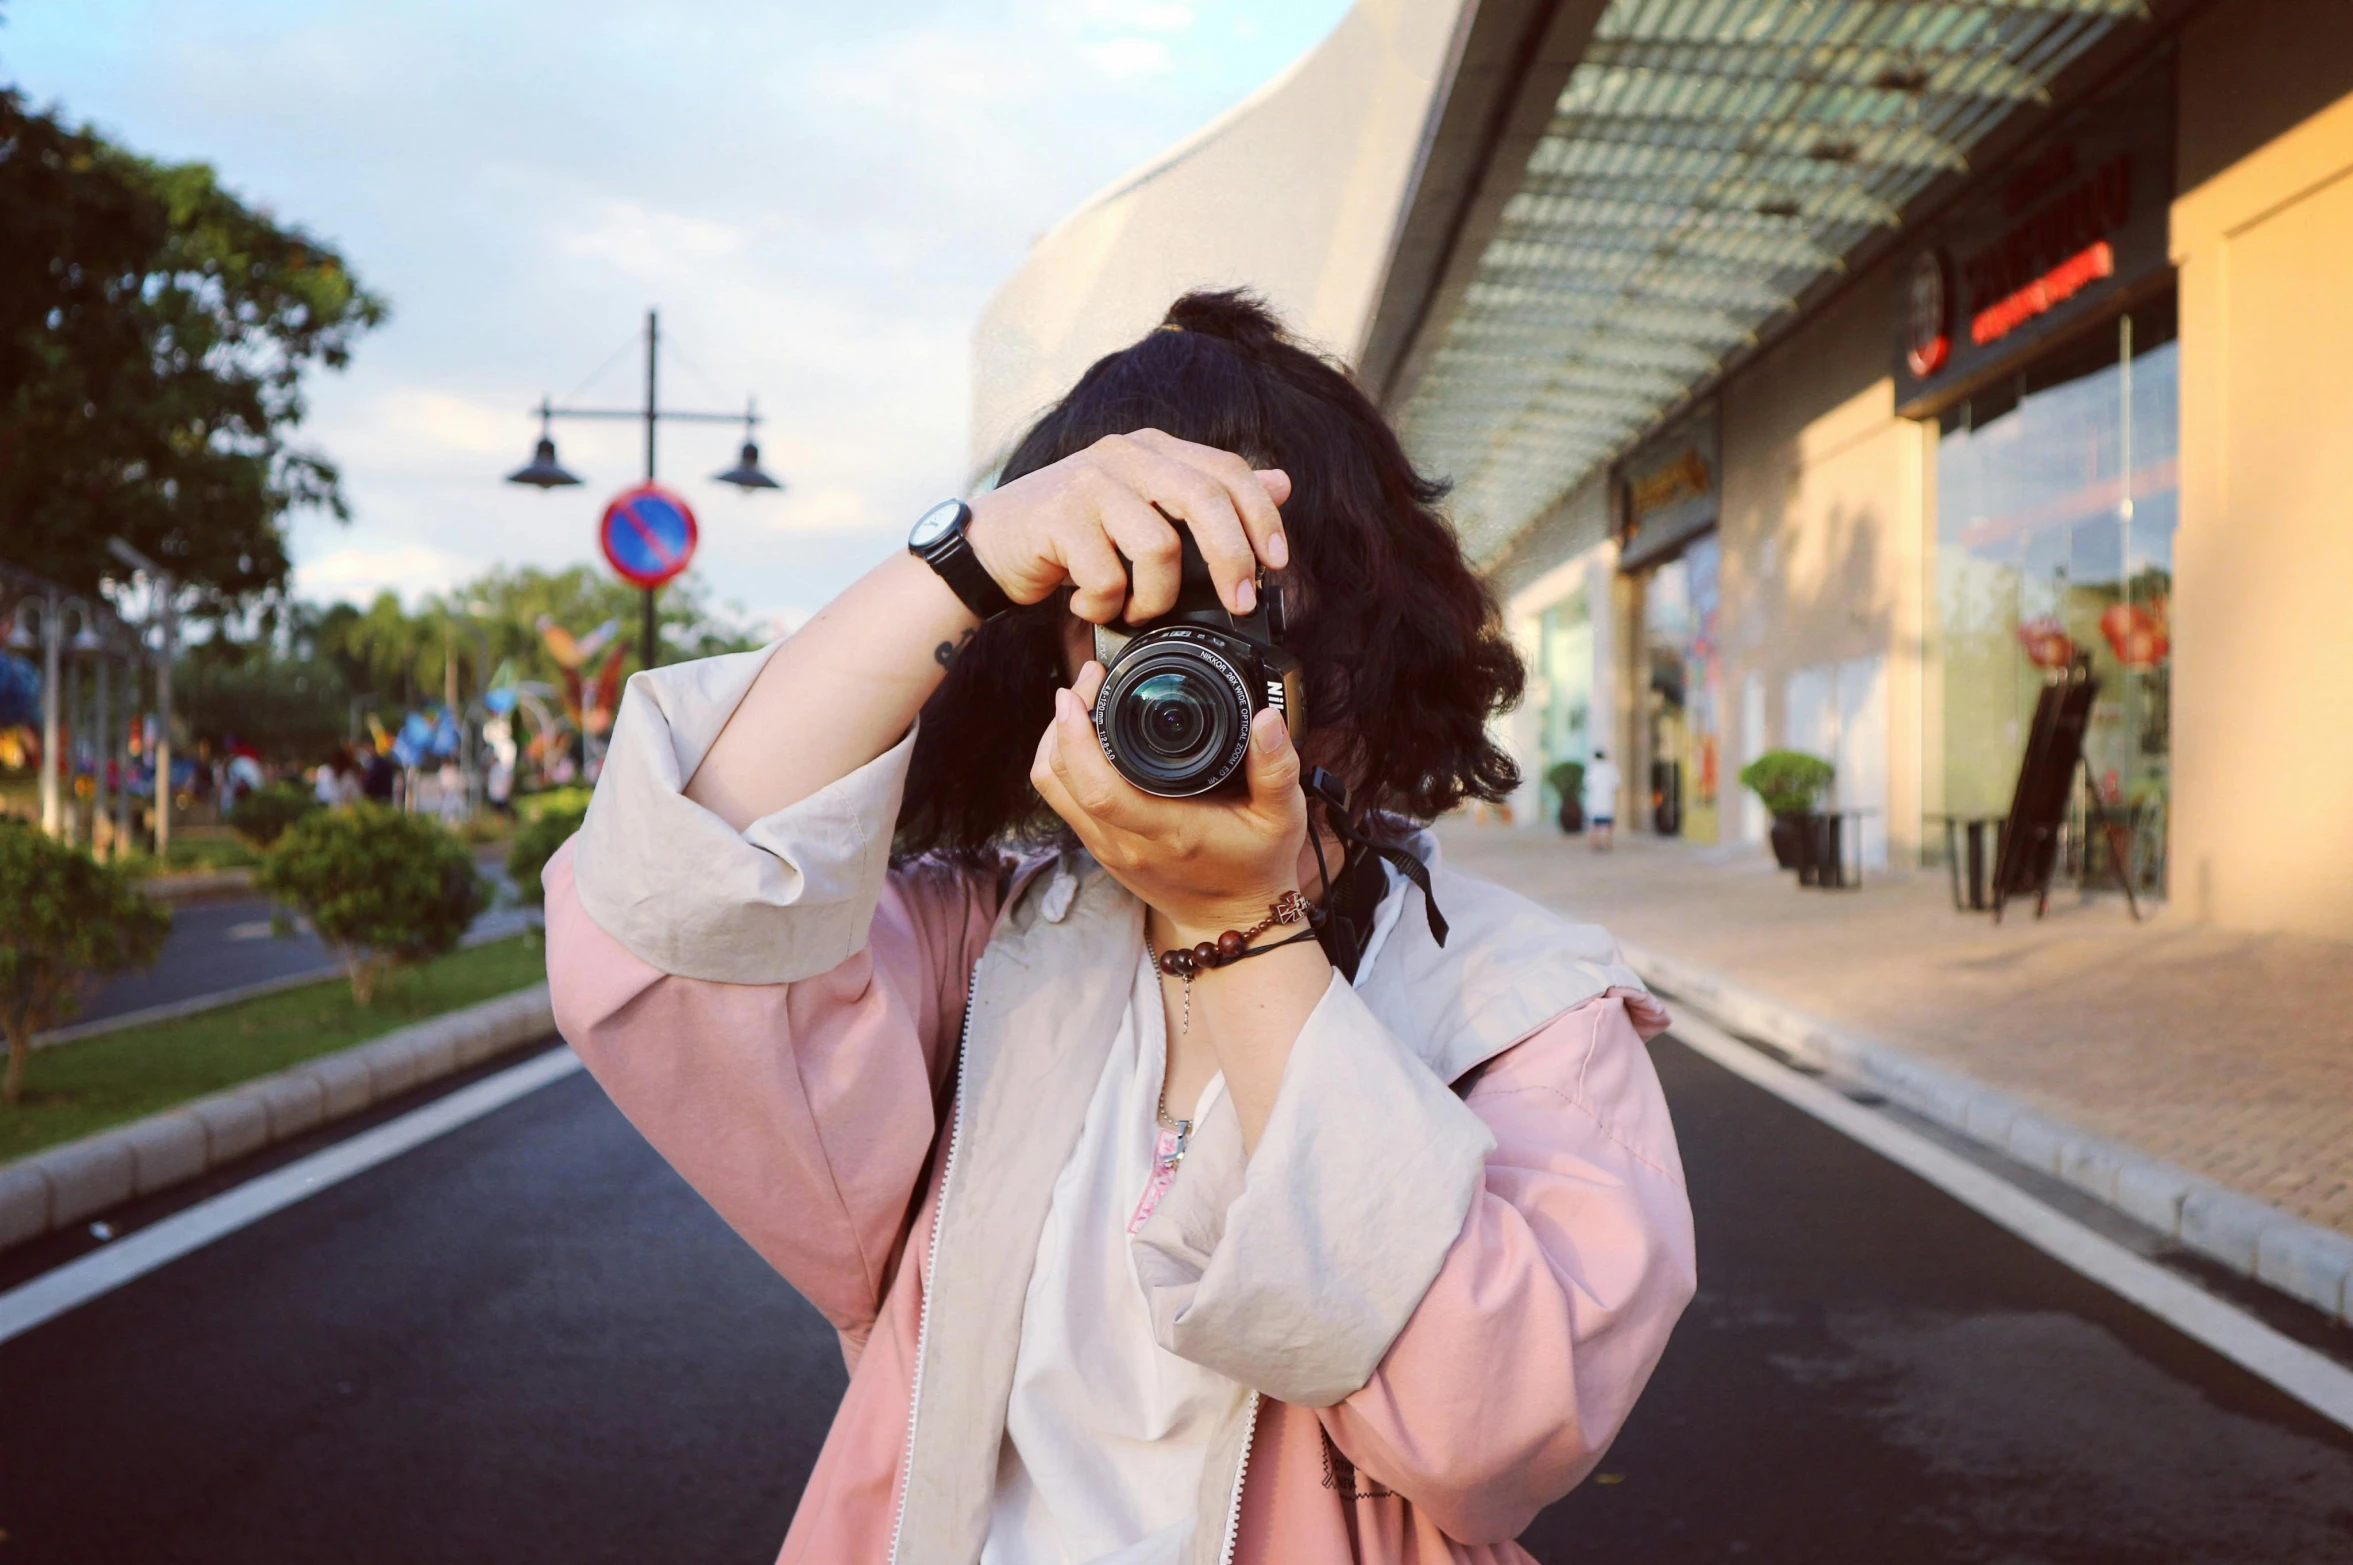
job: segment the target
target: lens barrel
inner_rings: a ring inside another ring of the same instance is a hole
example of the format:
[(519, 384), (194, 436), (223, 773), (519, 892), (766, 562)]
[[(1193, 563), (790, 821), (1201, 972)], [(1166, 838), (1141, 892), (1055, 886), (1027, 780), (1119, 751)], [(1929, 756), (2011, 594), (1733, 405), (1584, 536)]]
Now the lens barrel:
[(1107, 676), (1093, 713), (1098, 733), (1115, 767), (1141, 790), (1165, 797), (1187, 797), (1210, 791), (1234, 775), (1246, 756), (1250, 721), (1256, 709), (1253, 681), (1217, 643), (1224, 639), (1188, 627), (1173, 627), (1141, 636), (1129, 644)]

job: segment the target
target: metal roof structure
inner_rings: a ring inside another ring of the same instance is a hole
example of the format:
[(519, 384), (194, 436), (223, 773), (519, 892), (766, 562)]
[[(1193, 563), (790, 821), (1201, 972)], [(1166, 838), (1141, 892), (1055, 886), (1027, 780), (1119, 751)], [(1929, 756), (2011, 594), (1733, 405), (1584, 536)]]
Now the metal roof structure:
[(1553, 502), (1654, 423), (1876, 232), (1895, 227), (1906, 204), (1942, 176), (1967, 169), (1969, 153), (2020, 106), (2046, 102), (2051, 82), (2122, 20), (2147, 14), (2141, 0), (1610, 0), (1562, 91), (1463, 293), (1400, 416), (1401, 432), (1420, 466), (1455, 479), (1454, 519), (1473, 560), (1488, 561)]

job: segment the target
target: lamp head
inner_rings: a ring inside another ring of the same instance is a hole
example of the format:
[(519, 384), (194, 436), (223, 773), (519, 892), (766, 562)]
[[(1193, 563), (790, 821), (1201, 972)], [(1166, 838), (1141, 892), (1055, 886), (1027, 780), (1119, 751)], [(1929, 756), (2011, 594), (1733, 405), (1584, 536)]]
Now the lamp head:
[(759, 464), (759, 452), (756, 443), (748, 439), (742, 445), (737, 466), (714, 475), (715, 481), (731, 484), (746, 492), (763, 489), (780, 490), (785, 486), (763, 471)]
[(558, 464), (553, 438), (544, 432), (537, 443), (532, 461), (522, 468), (508, 475), (506, 481), (545, 489), (581, 484), (582, 480)]

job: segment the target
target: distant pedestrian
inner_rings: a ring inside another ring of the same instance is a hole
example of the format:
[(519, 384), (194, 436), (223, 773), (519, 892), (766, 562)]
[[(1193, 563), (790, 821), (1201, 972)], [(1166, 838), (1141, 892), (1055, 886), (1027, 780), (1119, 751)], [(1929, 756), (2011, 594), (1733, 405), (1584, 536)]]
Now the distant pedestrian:
[(486, 779), (486, 797), (492, 812), (510, 819), (515, 815), (512, 800), (514, 776), (514, 769), (511, 763), (503, 759), (494, 759), (488, 771)]
[(394, 803), (398, 770), (389, 756), (372, 751), (366, 755), (360, 781), (362, 794), (369, 801), (385, 804)]
[(444, 760), (437, 773), (437, 813), (443, 824), (454, 828), (463, 823), (467, 813), (466, 788), (462, 772), (454, 759)]
[(320, 764), (316, 769), (313, 780), (314, 799), (323, 807), (333, 808), (342, 802), (342, 784), (338, 769), (331, 760)]
[(1621, 783), (1619, 768), (1608, 758), (1605, 750), (1596, 748), (1584, 775), (1582, 789), (1582, 804), (1587, 817), (1589, 842), (1595, 851), (1608, 851), (1614, 844), (1614, 810)]

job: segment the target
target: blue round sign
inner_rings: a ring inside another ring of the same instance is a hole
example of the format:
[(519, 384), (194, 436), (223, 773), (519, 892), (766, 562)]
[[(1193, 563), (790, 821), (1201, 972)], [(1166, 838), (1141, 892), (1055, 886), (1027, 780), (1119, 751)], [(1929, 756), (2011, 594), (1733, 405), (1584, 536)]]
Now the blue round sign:
[(696, 520), (683, 497), (648, 483), (623, 492), (610, 502), (599, 525), (600, 545), (609, 564), (620, 577), (642, 588), (658, 587), (687, 569), (699, 538)]

